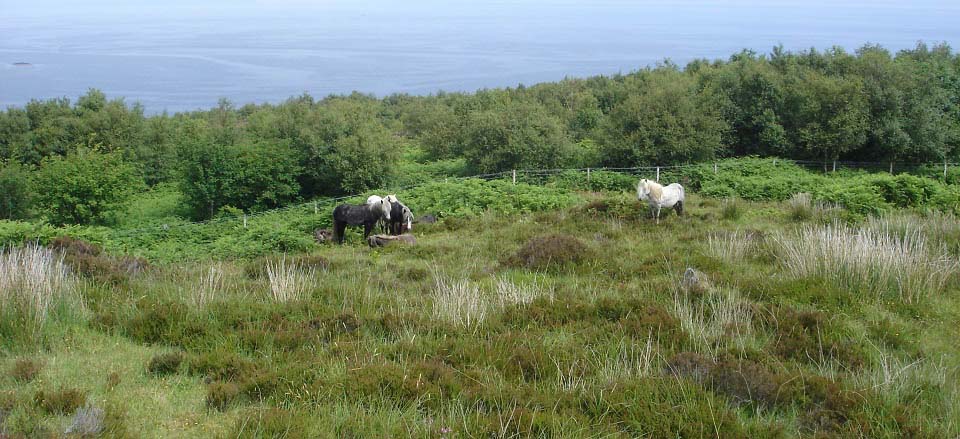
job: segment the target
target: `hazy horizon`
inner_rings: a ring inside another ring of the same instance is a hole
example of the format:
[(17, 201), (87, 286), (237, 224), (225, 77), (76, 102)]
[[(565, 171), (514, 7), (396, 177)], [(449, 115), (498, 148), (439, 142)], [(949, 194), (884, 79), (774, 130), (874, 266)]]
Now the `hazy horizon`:
[[(97, 0), (80, 4), (63, 1), (23, 3), (0, 0), (0, 106), (22, 106), (30, 100), (68, 96), (72, 101), (91, 87), (145, 106), (148, 113), (213, 107), (221, 97), (239, 104), (281, 101), (305, 92), (318, 96), (356, 91), (382, 96), (397, 93), (428, 94), (440, 91), (465, 91), (632, 71), (669, 59), (681, 65), (698, 58), (723, 59), (745, 48), (765, 54), (780, 43), (788, 50), (825, 49), (839, 45), (850, 52), (867, 43), (879, 44), (893, 51), (914, 47), (918, 41), (955, 45), (960, 39), (960, 4), (928, 1), (905, 5), (898, 2), (828, 2), (690, 1), (686, 2), (609, 0), (582, 4), (573, 1), (463, 2), (453, 5), (435, 1), (399, 5), (377, 0), (358, 2), (284, 0), (278, 2), (217, 0), (199, 5), (182, 0), (160, 4), (142, 1)], [(16, 67), (15, 62), (30, 62), (32, 67)]]

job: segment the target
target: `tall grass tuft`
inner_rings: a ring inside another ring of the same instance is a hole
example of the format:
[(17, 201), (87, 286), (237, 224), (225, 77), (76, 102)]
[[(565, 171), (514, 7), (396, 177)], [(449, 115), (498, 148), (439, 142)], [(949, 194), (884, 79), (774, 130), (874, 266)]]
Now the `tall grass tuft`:
[(722, 201), (720, 211), (722, 218), (726, 220), (738, 220), (742, 216), (744, 209), (741, 201), (737, 198), (727, 198)]
[(433, 294), (433, 314), (435, 318), (460, 326), (469, 327), (476, 326), (485, 319), (488, 311), (489, 305), (482, 295), (478, 285), (466, 279), (453, 280), (436, 272)]
[(201, 309), (216, 300), (224, 288), (224, 272), (222, 264), (218, 263), (211, 265), (199, 275), (199, 284), (196, 290), (193, 298), (196, 305)]
[(285, 256), (278, 261), (273, 261), (267, 262), (266, 267), (270, 288), (271, 296), (275, 301), (282, 302), (301, 300), (304, 296), (306, 292), (315, 287), (316, 283), (316, 269), (312, 267), (305, 267), (297, 263), (287, 263)]
[(504, 277), (497, 277), (495, 283), (496, 293), (500, 306), (508, 306), (516, 304), (528, 304), (540, 297), (546, 297), (552, 301), (553, 299), (553, 291), (545, 288), (535, 281), (528, 284), (517, 284)]
[(622, 339), (609, 352), (594, 352), (594, 365), (598, 371), (598, 376), (607, 382), (615, 382), (621, 379), (632, 379), (649, 377), (657, 368), (655, 364), (660, 355), (656, 348), (658, 344), (654, 338), (652, 330), (648, 335), (646, 342), (642, 344), (638, 344)]
[(715, 234), (708, 237), (707, 246), (708, 252), (713, 256), (719, 259), (730, 262), (735, 262), (742, 261), (755, 254), (758, 249), (756, 241), (756, 234), (739, 230), (723, 234)]
[[(36, 330), (42, 329), (52, 309), (65, 301), (75, 299), (76, 285), (63, 261), (63, 256), (49, 249), (34, 245), (29, 246), (0, 249), (0, 315), (13, 314), (31, 322)], [(75, 304), (82, 307), (78, 299)]]
[(709, 291), (701, 300), (694, 300), (689, 293), (682, 291), (675, 291), (673, 310), (683, 329), (690, 337), (699, 353), (714, 355), (720, 349), (727, 347), (735, 347), (744, 350), (746, 345), (753, 335), (753, 313), (751, 304), (742, 298), (733, 290), (714, 290)]
[(887, 294), (893, 294), (906, 303), (918, 303), (928, 296), (939, 293), (944, 289), (958, 267), (958, 261), (940, 248), (931, 248), (918, 229), (895, 234), (887, 230), (878, 230), (869, 228), (857, 229), (837, 223), (823, 226), (807, 226), (800, 228), (796, 234), (776, 234), (773, 239), (777, 244), (780, 262), (785, 270), (796, 276), (821, 276), (846, 289), (865, 292), (878, 297)]

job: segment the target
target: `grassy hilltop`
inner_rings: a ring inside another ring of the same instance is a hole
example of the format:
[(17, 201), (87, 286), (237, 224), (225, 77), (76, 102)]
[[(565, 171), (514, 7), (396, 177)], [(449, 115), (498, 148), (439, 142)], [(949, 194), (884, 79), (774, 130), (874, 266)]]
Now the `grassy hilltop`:
[[(517, 186), (506, 180), (442, 180), (398, 193), (416, 212), (438, 214), (441, 222), (414, 226), (418, 245), (370, 250), (353, 231), (344, 246), (315, 245), (309, 232), (328, 223), (330, 203), (310, 204), (248, 218), (225, 217), (208, 223), (188, 224), (177, 216), (177, 190), (162, 187), (138, 198), (115, 226), (52, 226), (42, 223), (0, 222), (0, 239), (13, 245), (0, 258), (0, 433), (39, 437), (98, 431), (106, 437), (950, 437), (960, 434), (959, 352), (955, 345), (960, 314), (958, 190), (952, 179), (850, 172), (816, 174), (782, 161), (745, 159), (722, 162), (716, 175), (710, 165), (665, 170), (662, 178), (689, 186), (685, 217), (668, 216), (656, 227), (631, 191), (637, 178), (609, 172), (521, 175)], [(19, 246), (26, 240), (42, 247)]]

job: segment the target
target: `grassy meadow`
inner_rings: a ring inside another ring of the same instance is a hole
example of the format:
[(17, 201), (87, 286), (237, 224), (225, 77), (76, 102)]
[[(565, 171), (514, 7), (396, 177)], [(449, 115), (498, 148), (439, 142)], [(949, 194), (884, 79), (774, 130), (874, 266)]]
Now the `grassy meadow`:
[(178, 218), (176, 190), (160, 187), (134, 201), (112, 227), (53, 227), (42, 223), (0, 222), (0, 236), (10, 243), (0, 257), (0, 437), (57, 437), (66, 433), (108, 437), (725, 437), (957, 437), (960, 433), (960, 354), (956, 346), (960, 313), (960, 233), (954, 184), (922, 177), (847, 173), (833, 178), (793, 168), (779, 169), (779, 179), (762, 176), (770, 161), (741, 161), (720, 179), (708, 167), (662, 178), (689, 182), (686, 216), (666, 215), (657, 226), (629, 189), (636, 177), (596, 172), (589, 181), (571, 172), (543, 179), (439, 181), (398, 193), (417, 214), (436, 214), (440, 222), (415, 225), (416, 245), (369, 249), (354, 229), (343, 246), (313, 243), (311, 230), (329, 225), (329, 205), (307, 205), (248, 219), (226, 218), (197, 225)]

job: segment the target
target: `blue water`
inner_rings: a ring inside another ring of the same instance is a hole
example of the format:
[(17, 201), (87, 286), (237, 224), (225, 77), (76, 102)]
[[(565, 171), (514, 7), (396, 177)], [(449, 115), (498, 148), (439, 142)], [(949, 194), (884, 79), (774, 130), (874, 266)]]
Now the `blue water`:
[[(464, 91), (636, 70), (668, 58), (681, 65), (695, 58), (724, 58), (746, 47), (764, 53), (779, 43), (788, 49), (827, 48), (837, 45), (852, 51), (870, 41), (894, 50), (914, 47), (918, 41), (960, 45), (960, 1), (908, 1), (727, 1), (525, 0), (489, 2), (463, 1), (390, 1), (212, 0), (197, 6), (194, 1), (92, 0), (88, 2), (0, 0), (0, 107), (21, 106), (33, 98), (76, 97), (93, 86), (130, 102), (140, 101), (149, 113), (213, 107), (222, 96), (237, 104), (279, 101), (306, 92), (318, 97), (355, 90), (380, 96), (399, 92), (426, 94), (440, 91)], [(13, 66), (20, 61), (32, 66)]]

